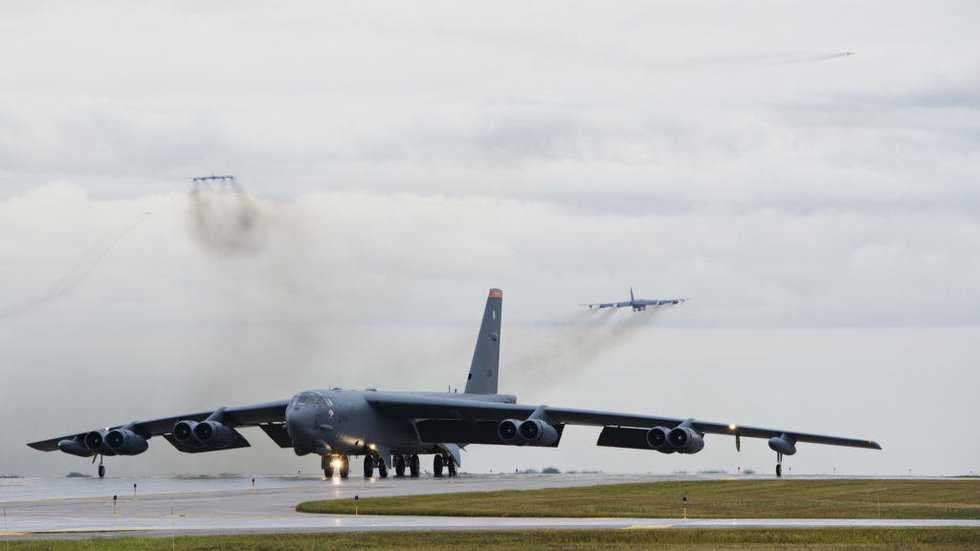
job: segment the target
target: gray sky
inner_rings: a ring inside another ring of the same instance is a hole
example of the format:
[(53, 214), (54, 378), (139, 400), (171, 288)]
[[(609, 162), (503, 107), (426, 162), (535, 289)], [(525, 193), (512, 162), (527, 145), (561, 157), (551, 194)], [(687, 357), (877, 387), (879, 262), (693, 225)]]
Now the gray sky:
[[(39, 3), (0, 6), (0, 151), (0, 363), (5, 377), (0, 398), (10, 423), (0, 436), (0, 473), (55, 474), (90, 468), (82, 459), (30, 451), (24, 441), (141, 418), (282, 398), (305, 388), (331, 386), (435, 390), (462, 384), (487, 288), (500, 285), (505, 293), (501, 389), (526, 401), (716, 420), (877, 439), (882, 452), (804, 447), (789, 463), (797, 472), (962, 473), (980, 469), (980, 443), (968, 423), (980, 415), (974, 392), (980, 385), (980, 186), (977, 181), (980, 132), (980, 5), (966, 1), (929, 3), (660, 2), (496, 4), (178, 3), (138, 6), (120, 2), (81, 6)], [(736, 455), (730, 440), (709, 437), (705, 451), (693, 457), (594, 448), (595, 429), (573, 429), (558, 450), (472, 448), (463, 466), (481, 470), (523, 467), (665, 472), (714, 468), (771, 470), (772, 452), (759, 440)], [(112, 459), (112, 473), (313, 471), (317, 461), (279, 451), (259, 432), (249, 435), (254, 448), (201, 458), (178, 454), (161, 440), (139, 458)], [(692, 297), (690, 303), (637, 318), (627, 311), (600, 318), (577, 309), (580, 302), (623, 299), (631, 286), (648, 298)], [(234, 173), (248, 195), (192, 188), (191, 176)]]

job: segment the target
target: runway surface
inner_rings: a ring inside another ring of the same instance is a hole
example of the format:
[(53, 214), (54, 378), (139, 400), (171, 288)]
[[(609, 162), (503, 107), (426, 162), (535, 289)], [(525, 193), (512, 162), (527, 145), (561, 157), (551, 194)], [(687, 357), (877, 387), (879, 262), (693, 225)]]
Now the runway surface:
[[(351, 515), (316, 515), (295, 512), (294, 508), (299, 502), (317, 499), (350, 499), (353, 514), (354, 496), (362, 497), (575, 486), (675, 480), (683, 477), (641, 475), (565, 474), (561, 475), (467, 475), (453, 479), (445, 478), (362, 479), (354, 476), (345, 481), (295, 476), (256, 477), (253, 491), (251, 478), (104, 478), (33, 478), (0, 480), (0, 505), (5, 513), (0, 531), (4, 538), (123, 536), (155, 536), (279, 532), (410, 530), (615, 529), (751, 527), (834, 527), (959, 526), (980, 527), (980, 520), (813, 519), (735, 519), (565, 518), (484, 518)], [(685, 478), (710, 479), (704, 475)]]

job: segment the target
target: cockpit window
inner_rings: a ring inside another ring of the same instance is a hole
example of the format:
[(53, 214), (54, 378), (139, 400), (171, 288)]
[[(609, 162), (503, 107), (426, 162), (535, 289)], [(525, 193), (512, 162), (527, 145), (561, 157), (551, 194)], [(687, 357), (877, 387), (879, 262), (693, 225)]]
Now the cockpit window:
[(319, 393), (312, 391), (308, 391), (299, 394), (294, 397), (291, 406), (320, 406), (327, 405), (327, 400)]

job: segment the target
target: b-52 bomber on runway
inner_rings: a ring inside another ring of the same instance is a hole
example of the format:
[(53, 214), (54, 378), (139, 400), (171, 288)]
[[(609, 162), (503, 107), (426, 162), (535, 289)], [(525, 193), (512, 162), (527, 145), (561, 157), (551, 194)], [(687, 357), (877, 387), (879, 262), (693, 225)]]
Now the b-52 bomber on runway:
[(631, 307), (634, 312), (644, 311), (649, 306), (674, 305), (682, 303), (690, 299), (635, 299), (632, 287), (630, 287), (630, 301), (582, 304), (593, 310), (608, 308), (616, 308)]
[(40, 451), (58, 451), (99, 460), (98, 475), (105, 476), (104, 456), (138, 455), (148, 450), (148, 440), (159, 435), (182, 452), (196, 453), (239, 448), (251, 445), (238, 429), (257, 426), (282, 448), (292, 448), (296, 455), (317, 454), (326, 477), (349, 475), (350, 456), (364, 456), (364, 476), (371, 477), (376, 467), (381, 478), (393, 467), (397, 476), (419, 476), (419, 455), (432, 454), (434, 476), (441, 476), (444, 469), (454, 476), (460, 463), (460, 448), (473, 444), (557, 447), (566, 424), (602, 427), (596, 445), (651, 450), (663, 453), (693, 454), (703, 449), (705, 434), (732, 435), (738, 449), (742, 437), (767, 438), (769, 447), (777, 453), (776, 475), (781, 476), (782, 455), (794, 455), (797, 443), (811, 443), (862, 448), (881, 449), (874, 441), (677, 418), (519, 404), (515, 395), (497, 393), (501, 322), (502, 292), (493, 288), (489, 293), (464, 393), (391, 392), (334, 388), (302, 391), (290, 399), (248, 406), (226, 407), (75, 433), (27, 444)]

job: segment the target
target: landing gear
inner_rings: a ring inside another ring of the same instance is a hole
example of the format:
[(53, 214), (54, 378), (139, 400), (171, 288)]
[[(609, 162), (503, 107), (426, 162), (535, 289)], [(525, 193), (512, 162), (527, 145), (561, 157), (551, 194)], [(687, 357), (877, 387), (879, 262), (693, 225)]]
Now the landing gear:
[(377, 460), (378, 470), (380, 478), (388, 478), (388, 471), (387, 466), (384, 460), (380, 456)]
[[(99, 464), (97, 470), (98, 476), (100, 479), (104, 478), (106, 471), (105, 467), (103, 463), (104, 458), (105, 457), (100, 455), (99, 458)], [(93, 461), (94, 463), (94, 459), (93, 457)]]
[(364, 460), (363, 466), (364, 478), (370, 478), (373, 476), (373, 472), (375, 460), (373, 456), (369, 455), (365, 455)]
[(439, 454), (435, 454), (433, 461), (433, 473), (434, 477), (441, 477), (443, 469), (443, 457)]
[(339, 476), (343, 479), (348, 478), (349, 474), (349, 457), (345, 455), (340, 457), (341, 464), (339, 468)]
[(405, 473), (406, 461), (405, 456), (399, 454), (394, 457), (395, 476), (401, 478), (399, 477), (404, 477)]
[(450, 477), (455, 478), (457, 475), (457, 470), (455, 462), (451, 457), (445, 457), (444, 460), (448, 467), (448, 473)]
[(414, 454), (409, 458), (409, 471), (411, 477), (418, 477), (420, 473), (420, 463), (418, 455)]
[(324, 472), (325, 478), (330, 479), (332, 478), (334, 473), (334, 469), (332, 460), (332, 456), (321, 456), (321, 466)]
[(782, 475), (782, 453), (777, 452), (776, 476), (776, 477), (781, 479)]

